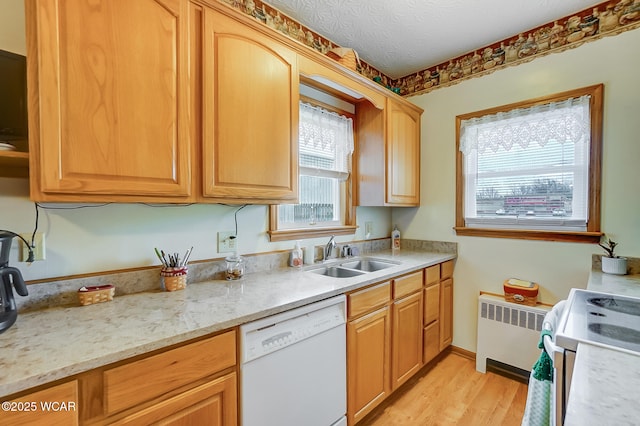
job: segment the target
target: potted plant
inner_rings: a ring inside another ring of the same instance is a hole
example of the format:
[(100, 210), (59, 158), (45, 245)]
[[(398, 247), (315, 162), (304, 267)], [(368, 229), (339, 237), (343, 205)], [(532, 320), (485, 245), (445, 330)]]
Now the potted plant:
[(597, 243), (605, 250), (606, 254), (601, 259), (602, 272), (611, 274), (624, 275), (627, 273), (627, 259), (623, 257), (615, 256), (615, 249), (618, 244), (603, 234), (601, 242)]

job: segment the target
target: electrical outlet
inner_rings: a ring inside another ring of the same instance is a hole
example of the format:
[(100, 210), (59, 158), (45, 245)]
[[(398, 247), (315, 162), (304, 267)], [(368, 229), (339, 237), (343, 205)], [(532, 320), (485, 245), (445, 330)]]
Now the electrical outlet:
[(230, 231), (226, 231), (224, 232), (218, 232), (218, 253), (233, 252), (237, 250), (237, 237), (235, 237), (235, 233)]
[(369, 221), (368, 221), (366, 222), (365, 223), (365, 239), (370, 239), (373, 232), (373, 222)]
[[(41, 232), (36, 232), (34, 237), (32, 250), (34, 254), (34, 261), (42, 260), (46, 260), (45, 243), (45, 234)], [(21, 261), (27, 261), (29, 254), (27, 245), (22, 240), (22, 254)], [(31, 244), (33, 233), (24, 233), (19, 235)]]

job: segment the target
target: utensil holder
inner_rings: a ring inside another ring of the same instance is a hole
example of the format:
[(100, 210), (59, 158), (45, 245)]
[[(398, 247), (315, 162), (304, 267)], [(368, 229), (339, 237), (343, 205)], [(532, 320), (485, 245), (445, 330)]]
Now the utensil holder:
[(172, 268), (163, 268), (160, 273), (162, 281), (163, 286), (166, 291), (175, 291), (184, 289), (186, 287), (188, 271), (186, 267), (178, 268), (180, 267), (174, 267)]

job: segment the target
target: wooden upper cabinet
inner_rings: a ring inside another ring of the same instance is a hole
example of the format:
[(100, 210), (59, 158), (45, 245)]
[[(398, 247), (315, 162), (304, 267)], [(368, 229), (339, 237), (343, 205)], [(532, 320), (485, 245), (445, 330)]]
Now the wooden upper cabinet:
[(145, 196), (178, 201), (188, 200), (192, 193), (192, 145), (189, 128), (189, 37), (187, 0), (137, 0), (132, 2), (105, 0), (76, 0), (72, 1), (26, 0), (29, 77), (30, 162), (32, 199), (44, 201), (77, 201), (79, 193), (83, 200), (127, 201)]
[(418, 206), (420, 202), (420, 123), (421, 113), (389, 98), (387, 105), (387, 131), (386, 150), (387, 154), (386, 171), (387, 178), (386, 187), (386, 203), (394, 205)]
[(357, 205), (366, 206), (418, 206), (420, 202), (420, 129), (421, 109), (401, 100), (388, 97), (385, 109), (379, 109), (369, 102), (362, 102), (356, 105), (357, 141)]
[(203, 119), (204, 127), (203, 156), (203, 196), (248, 201), (254, 203), (284, 202), (296, 203), (298, 195), (298, 146), (299, 82), (296, 53), (262, 33), (231, 17), (206, 8), (204, 23)]

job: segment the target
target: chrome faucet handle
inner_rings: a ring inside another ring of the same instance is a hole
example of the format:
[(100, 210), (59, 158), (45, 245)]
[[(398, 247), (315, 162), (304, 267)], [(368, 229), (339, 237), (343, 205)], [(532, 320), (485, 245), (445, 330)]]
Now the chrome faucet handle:
[(323, 254), (324, 252), (324, 259), (322, 260), (328, 260), (330, 257), (332, 253), (333, 249), (334, 249), (338, 246), (334, 240), (335, 236), (333, 234), (330, 239), (326, 245)]

